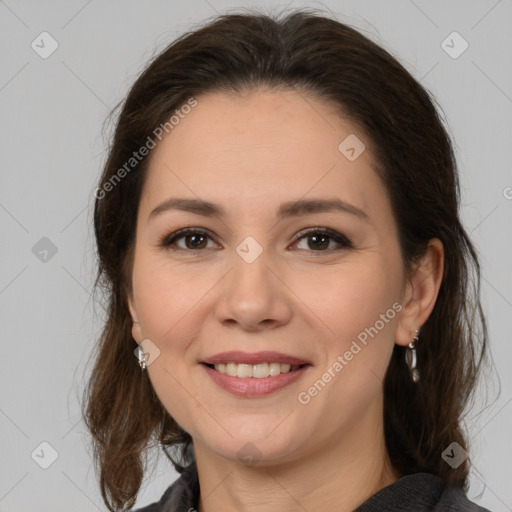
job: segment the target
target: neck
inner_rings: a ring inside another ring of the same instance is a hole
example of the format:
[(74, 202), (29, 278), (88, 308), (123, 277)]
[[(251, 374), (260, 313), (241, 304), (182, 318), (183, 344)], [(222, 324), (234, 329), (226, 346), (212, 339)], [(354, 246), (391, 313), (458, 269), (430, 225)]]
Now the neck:
[(351, 512), (378, 491), (395, 482), (400, 476), (391, 465), (386, 451), (382, 426), (375, 428), (375, 414), (369, 414), (367, 428), (360, 424), (350, 432), (335, 436), (323, 443), (320, 449), (312, 450), (307, 456), (280, 464), (261, 464), (250, 466), (220, 456), (200, 443), (194, 442), (197, 465), (201, 491), (198, 512), (212, 512), (220, 510), (227, 512), (266, 512), (278, 510), (282, 512), (293, 512), (301, 509), (305, 510)]

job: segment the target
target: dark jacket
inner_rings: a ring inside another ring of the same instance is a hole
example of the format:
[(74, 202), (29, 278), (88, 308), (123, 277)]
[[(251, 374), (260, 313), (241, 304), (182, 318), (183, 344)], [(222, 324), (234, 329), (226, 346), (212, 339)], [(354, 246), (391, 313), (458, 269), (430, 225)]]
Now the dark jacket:
[[(397, 481), (381, 490), (372, 496), (353, 512), (491, 512), (486, 509), (477, 505), (469, 500), (462, 489), (458, 487), (446, 487), (441, 479), (433, 474), (425, 473), (418, 473), (402, 477)], [(145, 507), (138, 509), (132, 512), (197, 512), (199, 493), (199, 484), (195, 462), (185, 470), (180, 476), (165, 492), (159, 501)]]

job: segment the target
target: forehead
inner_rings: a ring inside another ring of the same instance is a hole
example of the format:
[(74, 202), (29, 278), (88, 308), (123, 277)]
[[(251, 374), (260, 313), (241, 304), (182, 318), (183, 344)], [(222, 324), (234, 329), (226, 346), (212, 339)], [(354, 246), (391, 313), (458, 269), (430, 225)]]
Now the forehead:
[[(176, 124), (152, 152), (142, 200), (142, 209), (164, 200), (170, 195), (196, 197), (225, 204), (253, 205), (255, 209), (288, 200), (311, 196), (338, 196), (364, 210), (386, 208), (387, 197), (374, 167), (370, 142), (360, 128), (335, 110), (333, 106), (302, 92), (294, 91), (256, 90), (243, 94), (209, 93), (196, 98), (198, 104)], [(346, 140), (360, 142), (367, 148), (354, 160), (350, 160), (338, 147)]]

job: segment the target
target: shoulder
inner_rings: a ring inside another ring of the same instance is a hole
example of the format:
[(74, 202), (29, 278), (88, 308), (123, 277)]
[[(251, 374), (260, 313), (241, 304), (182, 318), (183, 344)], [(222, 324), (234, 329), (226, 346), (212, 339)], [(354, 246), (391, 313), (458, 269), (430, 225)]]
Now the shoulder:
[(459, 487), (446, 487), (437, 505), (433, 510), (433, 512), (486, 512), (490, 512), (488, 509), (484, 508), (469, 500), (463, 489)]
[[(441, 478), (429, 473), (418, 473), (407, 475), (373, 495), (353, 512), (492, 512), (469, 500), (462, 488), (453, 486), (446, 486)], [(181, 475), (165, 492), (161, 499), (157, 502), (135, 510), (132, 512), (187, 512), (197, 509), (199, 494), (199, 485), (196, 465), (192, 463)]]
[(159, 501), (138, 509), (133, 510), (132, 512), (189, 512), (190, 509), (197, 510), (199, 494), (199, 485), (196, 465), (194, 463), (185, 469), (178, 479), (171, 484), (164, 493)]
[(354, 511), (357, 512), (458, 512), (491, 512), (470, 501), (462, 488), (453, 486), (446, 486), (442, 479), (433, 474), (423, 472), (404, 476), (392, 484), (386, 487), (372, 496)]

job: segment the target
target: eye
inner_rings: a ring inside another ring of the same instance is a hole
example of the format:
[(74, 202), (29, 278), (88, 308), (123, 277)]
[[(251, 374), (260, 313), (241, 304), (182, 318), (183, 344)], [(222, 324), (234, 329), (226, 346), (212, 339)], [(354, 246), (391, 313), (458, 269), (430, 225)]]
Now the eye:
[(178, 240), (185, 239), (185, 247), (179, 246), (174, 250), (196, 250), (205, 248), (204, 241), (211, 237), (207, 231), (201, 229), (191, 228), (185, 228), (166, 236), (160, 241), (160, 246), (167, 248), (172, 248), (173, 245), (177, 245), (176, 243)]
[(344, 235), (328, 228), (317, 227), (299, 232), (295, 238), (296, 242), (299, 242), (304, 239), (311, 239), (313, 243), (308, 243), (307, 247), (316, 249), (312, 252), (328, 252), (324, 249), (327, 249), (331, 241), (335, 241), (340, 245), (347, 249), (353, 248), (352, 244), (348, 238)]
[[(166, 248), (170, 248), (174, 250), (195, 251), (207, 248), (208, 239), (214, 239), (207, 231), (197, 228), (184, 228), (161, 238), (159, 246)], [(349, 239), (344, 235), (328, 228), (317, 227), (312, 229), (303, 230), (296, 234), (294, 238), (296, 244), (304, 239), (311, 239), (312, 243), (307, 245), (310, 249), (314, 249), (313, 252), (327, 252), (330, 242), (334, 241), (340, 246), (337, 250), (354, 248)], [(183, 239), (185, 246), (181, 246), (177, 243)], [(299, 248), (299, 250), (308, 250), (303, 248)]]

